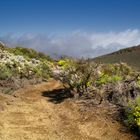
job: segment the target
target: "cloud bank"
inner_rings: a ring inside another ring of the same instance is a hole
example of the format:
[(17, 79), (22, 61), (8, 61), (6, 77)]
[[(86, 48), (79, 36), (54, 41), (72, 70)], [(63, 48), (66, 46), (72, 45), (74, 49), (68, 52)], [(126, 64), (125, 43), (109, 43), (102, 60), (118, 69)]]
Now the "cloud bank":
[(52, 35), (32, 34), (25, 34), (18, 37), (16, 37), (12, 34), (3, 35), (0, 36), (0, 40), (10, 46), (21, 45), (27, 47), (33, 48), (37, 50), (53, 56), (58, 55), (56, 56), (65, 55), (76, 57), (88, 57), (92, 58), (98, 56), (112, 52), (123, 48), (132, 46), (140, 44), (140, 30), (136, 29), (132, 30), (130, 29), (120, 32), (113, 32), (99, 33), (95, 32), (91, 33), (79, 31), (75, 31), (64, 35)]

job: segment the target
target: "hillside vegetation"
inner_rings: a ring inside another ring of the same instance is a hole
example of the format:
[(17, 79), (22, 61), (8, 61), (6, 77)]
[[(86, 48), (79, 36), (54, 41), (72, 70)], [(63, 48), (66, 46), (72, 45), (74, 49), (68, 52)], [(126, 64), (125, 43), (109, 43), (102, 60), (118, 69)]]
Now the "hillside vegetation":
[(8, 93), (9, 93), (15, 90), (24, 86), (24, 85), (33, 84), (46, 80), (51, 76), (52, 72), (51, 68), (53, 68), (53, 66), (50, 57), (42, 53), (39, 53), (32, 49), (19, 47), (11, 48), (6, 47), (2, 45), (0, 47), (0, 82), (1, 86), (0, 88), (1, 92)]
[(67, 86), (71, 95), (77, 99), (84, 100), (86, 104), (99, 105), (106, 103), (110, 103), (113, 105), (115, 105), (123, 111), (123, 116), (122, 122), (130, 128), (136, 130), (134, 131), (139, 131), (140, 123), (140, 73), (133, 69), (125, 63), (107, 64), (98, 64), (90, 61), (78, 60), (74, 60), (64, 59), (66, 60), (61, 60), (57, 63), (61, 66), (61, 70), (59, 74), (58, 79), (64, 83), (68, 85)]
[[(47, 132), (44, 125), (39, 126), (39, 117), (30, 116), (29, 114), (36, 116), (33, 112), (31, 104), (34, 104), (36, 109), (36, 102), (41, 107), (42, 114), (38, 108), (38, 113), (43, 115), (41, 117), (44, 124), (51, 126), (52, 121), (67, 130), (68, 131), (62, 130), (63, 136), (61, 135), (63, 139), (78, 139), (83, 138), (94, 139), (92, 138), (101, 139), (113, 139), (113, 134), (118, 133), (122, 136), (125, 135), (115, 130), (115, 132), (107, 127), (107, 130), (103, 131), (97, 135), (93, 135), (92, 129), (93, 131), (92, 125), (97, 127), (98, 130), (103, 121), (108, 117), (106, 124), (115, 127), (111, 121), (114, 120), (118, 124), (123, 124), (127, 129), (128, 136), (126, 136), (125, 140), (133, 139), (138, 136), (131, 135), (130, 130), (134, 130), (135, 134), (139, 135), (140, 125), (140, 73), (135, 69), (134, 69), (126, 63), (122, 62), (112, 63), (104, 63), (100, 64), (90, 60), (68, 58), (64, 57), (60, 59), (56, 60), (51, 59), (50, 57), (42, 53), (39, 53), (32, 49), (20, 47), (10, 48), (0, 45), (0, 90), (2, 97), (2, 101), (10, 97), (14, 102), (16, 97), (18, 99), (14, 106), (18, 110), (14, 110), (8, 106), (9, 111), (12, 110), (16, 112), (19, 110), (19, 105), (26, 104), (19, 113), (27, 114), (35, 121), (37, 118), (37, 122), (33, 129), (30, 124), (30, 129), (39, 131), (39, 135), (35, 134), (33, 138), (39, 137), (41, 127), (43, 130), (43, 139), (45, 135), (44, 132)], [(138, 52), (137, 47), (133, 49), (125, 49), (116, 53), (111, 54), (112, 56), (116, 56), (124, 54), (129, 54)], [(20, 121), (32, 123), (32, 119), (27, 121), (26, 116), (20, 119), (18, 124), (22, 124), (25, 128), (29, 126)], [(54, 136), (55, 130), (51, 128), (50, 130), (54, 139), (59, 137), (57, 133)], [(11, 123), (10, 118), (1, 114), (5, 118), (6, 118), (9, 126), (13, 127)], [(17, 139), (23, 137), (19, 133), (19, 137), (15, 137), (9, 128), (7, 128), (12, 136)], [(92, 114), (94, 118), (89, 123), (85, 116), (92, 118)], [(73, 113), (73, 111), (80, 116), (68, 114), (66, 112)], [(97, 126), (91, 122), (95, 119), (97, 122)], [(66, 107), (71, 105), (74, 107), (67, 110)], [(46, 114), (51, 114), (50, 118), (45, 118)], [(3, 112), (3, 104), (0, 104), (0, 108)], [(65, 113), (65, 117), (66, 121), (61, 121)], [(4, 127), (4, 123), (0, 122), (0, 126)], [(88, 131), (88, 126), (90, 126), (91, 134)], [(63, 112), (64, 110), (64, 113), (58, 113), (57, 109)], [(117, 134), (115, 139), (121, 139)], [(10, 94), (8, 97), (1, 93)], [(28, 110), (26, 106), (29, 106), (32, 111)], [(48, 139), (52, 138), (51, 135), (48, 131), (49, 135)], [(31, 135), (27, 135), (27, 138), (31, 139)], [(48, 113), (43, 109), (47, 107)], [(51, 115), (56, 113), (56, 118)], [(78, 130), (73, 129), (78, 125)], [(40, 85), (32, 87), (34, 85), (40, 83)], [(83, 127), (81, 121), (86, 124)], [(99, 120), (96, 118), (100, 114)], [(70, 124), (70, 120), (75, 123)], [(68, 124), (68, 129), (65, 124), (65, 123)], [(111, 131), (113, 133), (108, 133), (107, 131)], [(30, 88), (26, 91), (26, 87)], [(22, 131), (23, 127), (19, 127)], [(72, 133), (70, 135), (66, 132)], [(78, 107), (80, 103), (81, 107)], [(84, 111), (78, 111), (80, 110), (86, 110)], [(8, 116), (11, 116), (9, 112)], [(51, 119), (57, 119), (55, 121)], [(99, 122), (100, 118), (102, 122)], [(16, 123), (14, 127), (17, 127)], [(77, 120), (79, 124), (76, 123)], [(63, 122), (64, 124), (60, 125)]]

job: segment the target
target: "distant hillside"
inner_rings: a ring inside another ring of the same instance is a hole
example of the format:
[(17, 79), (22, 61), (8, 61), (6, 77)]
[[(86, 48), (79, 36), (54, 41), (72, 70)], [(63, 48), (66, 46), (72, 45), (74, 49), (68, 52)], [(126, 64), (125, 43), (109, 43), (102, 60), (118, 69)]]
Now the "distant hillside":
[(122, 49), (118, 51), (114, 52), (110, 54), (105, 55), (98, 57), (94, 58), (93, 60), (98, 63), (113, 63), (124, 62), (135, 68), (140, 70), (140, 45), (139, 45), (137, 46), (136, 46), (128, 48)]

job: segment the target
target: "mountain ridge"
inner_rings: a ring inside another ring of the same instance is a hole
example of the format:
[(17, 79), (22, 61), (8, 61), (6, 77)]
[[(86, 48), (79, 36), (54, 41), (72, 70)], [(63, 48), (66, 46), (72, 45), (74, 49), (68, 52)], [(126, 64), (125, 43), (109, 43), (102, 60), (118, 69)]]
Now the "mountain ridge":
[(140, 56), (139, 58), (140, 54), (140, 45), (136, 45), (138, 46), (128, 47), (130, 48), (125, 48), (115, 52), (100, 56), (92, 59), (94, 61), (98, 63), (117, 63), (124, 62), (136, 69), (140, 70)]

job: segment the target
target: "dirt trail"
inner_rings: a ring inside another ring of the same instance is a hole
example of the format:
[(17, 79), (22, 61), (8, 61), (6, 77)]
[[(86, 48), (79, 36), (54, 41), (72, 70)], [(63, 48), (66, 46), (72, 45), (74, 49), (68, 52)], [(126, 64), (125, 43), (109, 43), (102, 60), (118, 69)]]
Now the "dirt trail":
[[(128, 140), (132, 140), (136, 138), (129, 133), (120, 131), (121, 130), (121, 126), (118, 122), (114, 121), (99, 113), (102, 109), (84, 110), (81, 106), (74, 102), (69, 99), (57, 103), (58, 96), (54, 94), (59, 94), (59, 89), (61, 88), (61, 84), (58, 82), (53, 80), (46, 83), (42, 83), (38, 85), (30, 86), (24, 89), (17, 91), (14, 96), (0, 95), (0, 140)], [(48, 92), (54, 90), (58, 89), (58, 93)]]

